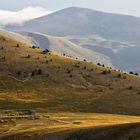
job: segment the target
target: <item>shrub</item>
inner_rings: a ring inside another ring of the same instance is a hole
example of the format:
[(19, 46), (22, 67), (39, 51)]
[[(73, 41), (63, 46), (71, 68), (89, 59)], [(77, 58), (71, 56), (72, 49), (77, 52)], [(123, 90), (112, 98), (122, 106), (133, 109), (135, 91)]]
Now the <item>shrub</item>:
[(101, 73), (105, 75), (106, 73), (107, 75), (107, 71), (105, 70)]
[(110, 74), (111, 74), (111, 71), (109, 69), (107, 73)]
[(5, 49), (3, 48), (5, 47), (1, 47), (1, 50)]
[(130, 74), (135, 74), (132, 72), (132, 71), (128, 73)]
[(85, 71), (87, 68), (85, 65), (84, 67)]
[(47, 49), (46, 49), (42, 51), (44, 54), (49, 53), (51, 51)]
[(28, 54), (26, 58), (31, 58), (31, 55)]
[(130, 90), (132, 90), (134, 88), (131, 86), (127, 88)]
[(138, 73), (135, 73), (136, 76), (138, 76)]
[(35, 73), (34, 70), (31, 74), (32, 78), (35, 74)]
[(43, 73), (41, 69), (36, 69), (32, 71), (31, 76), (38, 75), (42, 75)]
[(121, 78), (121, 74), (118, 74), (118, 78)]
[(33, 45), (32, 48), (35, 49), (37, 47)]
[(21, 46), (18, 44), (15, 46), (18, 48)]
[(48, 60), (46, 60), (46, 65), (48, 62)]
[(43, 73), (41, 69), (38, 69), (37, 73), (38, 75), (42, 75), (42, 73)]
[(18, 70), (17, 75), (21, 75), (21, 71), (19, 71)]
[(93, 71), (93, 68), (91, 68), (90, 71)]
[(71, 72), (71, 70), (70, 69), (66, 69), (67, 73), (70, 74)]

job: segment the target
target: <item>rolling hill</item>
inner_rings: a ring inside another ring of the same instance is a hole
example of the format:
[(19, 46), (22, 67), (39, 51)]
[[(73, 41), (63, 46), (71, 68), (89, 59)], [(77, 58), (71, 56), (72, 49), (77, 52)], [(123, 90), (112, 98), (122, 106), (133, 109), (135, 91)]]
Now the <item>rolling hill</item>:
[(46, 34), (50, 35), (63, 36), (76, 35), (74, 36), (97, 35), (107, 39), (125, 42), (128, 42), (132, 44), (138, 44), (138, 46), (140, 42), (139, 39), (140, 34), (139, 33), (140, 19), (136, 17), (124, 15), (115, 14), (111, 14), (98, 11), (90, 10), (90, 9), (74, 7), (70, 7), (42, 17), (25, 22), (23, 26), (13, 26), (9, 29), (18, 30), (29, 31), (46, 33)]
[[(139, 43), (140, 33), (139, 28), (140, 30), (140, 18), (126, 15), (113, 14), (87, 9), (85, 8), (71, 7), (56, 12), (49, 15), (45, 16), (25, 22), (22, 26), (10, 25), (5, 28), (16, 31), (25, 31), (38, 32), (50, 35), (57, 36), (65, 37), (77, 45), (81, 45), (81, 47), (97, 52), (110, 57), (114, 67), (118, 68), (123, 70), (130, 71), (140, 72), (139, 66), (140, 58), (138, 53), (135, 53), (140, 51)], [(85, 38), (89, 42), (85, 42)]]
[[(11, 138), (21, 140), (25, 138), (33, 139), (36, 137), (37, 140), (44, 138), (49, 139), (49, 137), (57, 135), (69, 137), (69, 132), (72, 132), (72, 136), (76, 134), (85, 136), (93, 137), (90, 132), (97, 130), (99, 135), (103, 132), (108, 135), (108, 131), (104, 130), (104, 127), (112, 130), (111, 137), (117, 136), (121, 130), (124, 135), (126, 130), (130, 135), (140, 137), (128, 130), (139, 130), (137, 122), (140, 122), (140, 106), (139, 102), (140, 98), (140, 80), (139, 76), (122, 72), (112, 68), (108, 68), (103, 66), (90, 63), (66, 56), (63, 56), (57, 53), (46, 50), (33, 46), (30, 44), (21, 42), (17, 39), (3, 34), (4, 35), (0, 35), (0, 110), (26, 110), (28, 109), (36, 111), (40, 117), (36, 120), (32, 119), (11, 119), (11, 122), (2, 123), (0, 114), (0, 121), (1, 125), (0, 130), (0, 139), (5, 139), (7, 140)], [(120, 131), (116, 128), (119, 124)], [(130, 124), (128, 123), (136, 123), (136, 125)], [(102, 128), (100, 132), (98, 127)], [(92, 130), (87, 131), (92, 127)], [(79, 133), (82, 128), (83, 131)], [(65, 140), (65, 137), (61, 138)]]
[(60, 37), (52, 36), (44, 34), (32, 32), (21, 32), (20, 34), (24, 35), (26, 37), (31, 40), (31, 42), (37, 45), (37, 46), (41, 46), (41, 48), (48, 49), (52, 51), (60, 54), (64, 54), (68, 56), (71, 56), (75, 58), (79, 58), (81, 60), (85, 59), (91, 62), (95, 63), (99, 63), (104, 64), (109, 67), (112, 66), (112, 62), (111, 62), (110, 58), (102, 54), (95, 51), (90, 50), (86, 48), (80, 47), (80, 46), (75, 44), (63, 37)]

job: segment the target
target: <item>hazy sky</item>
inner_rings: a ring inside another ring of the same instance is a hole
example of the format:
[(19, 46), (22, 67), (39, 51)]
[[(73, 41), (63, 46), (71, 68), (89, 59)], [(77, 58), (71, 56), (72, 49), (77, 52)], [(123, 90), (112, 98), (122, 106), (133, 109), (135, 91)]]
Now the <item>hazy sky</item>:
[(101, 10), (103, 11), (117, 13), (121, 13), (133, 15), (140, 16), (140, 0), (0, 0), (0, 9), (7, 10), (20, 10), (26, 7), (31, 6), (36, 6), (45, 8), (49, 10), (58, 10), (63, 8), (72, 6), (87, 7), (93, 9)]
[(0, 25), (4, 25), (10, 23), (22, 23), (27, 20), (34, 18), (50, 13), (50, 12), (73, 6), (82, 7), (98, 10), (108, 12), (115, 13), (119, 13), (131, 15), (138, 16), (140, 17), (140, 0), (0, 0)]

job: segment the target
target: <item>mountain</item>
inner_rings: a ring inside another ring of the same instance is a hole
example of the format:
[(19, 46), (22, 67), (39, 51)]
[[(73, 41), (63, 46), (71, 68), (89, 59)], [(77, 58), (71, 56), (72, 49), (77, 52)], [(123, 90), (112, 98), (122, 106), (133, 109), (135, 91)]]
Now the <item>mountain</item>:
[[(109, 57), (115, 67), (123, 70), (130, 71), (140, 72), (139, 64), (140, 60), (140, 57), (138, 53), (140, 50), (139, 43), (140, 45), (140, 18), (126, 15), (114, 14), (106, 13), (98, 11), (88, 9), (84, 8), (72, 7), (71, 8), (67, 8), (56, 12), (49, 15), (45, 16), (25, 22), (22, 26), (16, 26), (10, 25), (5, 28), (12, 30), (21, 31), (25, 31), (38, 32), (50, 35), (57, 36), (66, 37), (67, 39), (72, 38), (71, 42), (72, 41), (78, 45), (82, 44), (81, 47), (90, 49), (91, 50), (100, 53)], [(85, 39), (90, 41), (84, 43)]]
[[(82, 140), (88, 137), (90, 139), (95, 139), (114, 138), (115, 135), (116, 140), (126, 138), (126, 133), (128, 139), (131, 137), (139, 138), (139, 130), (140, 112), (139, 110), (140, 106), (139, 102), (140, 98), (140, 80), (138, 76), (133, 74), (123, 73), (118, 70), (98, 65), (75, 59), (76, 58), (61, 55), (57, 53), (39, 48), (30, 44), (28, 38), (16, 33), (1, 30), (0, 33), (0, 125), (1, 123), (0, 132), (0, 140), (7, 140), (13, 139), (18, 140), (23, 140), (25, 139), (30, 140), (34, 139), (41, 140), (45, 138), (49, 140), (54, 139), (77, 139), (77, 137)], [(46, 36), (48, 39), (63, 42), (68, 41), (61, 38), (55, 38), (50, 36)], [(33, 112), (33, 115), (24, 114), (24, 112)], [(37, 34), (33, 34), (34, 37), (41, 37)], [(43, 42), (47, 40), (46, 39), (41, 41)]]
[(140, 27), (140, 18), (135, 17), (131, 16), (115, 14), (111, 14), (92, 10), (83, 8), (71, 7), (72, 8), (67, 8), (51, 14), (46, 16), (35, 19), (25, 22), (25, 24), (19, 28), (13, 27), (14, 30), (34, 31), (39, 32), (46, 33), (50, 35), (62, 36), (73, 35), (81, 35), (79, 36), (86, 35), (98, 35), (104, 37), (104, 38), (119, 41), (132, 43), (137, 44), (135, 43), (139, 44), (140, 43), (139, 39), (140, 33), (139, 25)]

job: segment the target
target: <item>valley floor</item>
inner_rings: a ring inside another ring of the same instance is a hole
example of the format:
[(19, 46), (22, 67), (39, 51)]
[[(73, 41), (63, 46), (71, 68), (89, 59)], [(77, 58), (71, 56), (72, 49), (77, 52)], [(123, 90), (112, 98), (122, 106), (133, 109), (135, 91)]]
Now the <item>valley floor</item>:
[(86, 140), (84, 139), (95, 140), (130, 140), (134, 138), (134, 140), (139, 140), (136, 138), (140, 138), (140, 117), (133, 116), (119, 115), (104, 114), (84, 113), (48, 113), (50, 114), (44, 113), (38, 113), (39, 118), (31, 120), (31, 119), (14, 119), (10, 122), (6, 123), (1, 123), (0, 126), (0, 139), (3, 140), (12, 140), (10, 139), (19, 140), (56, 140)]

